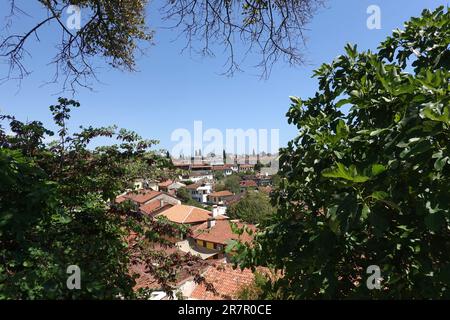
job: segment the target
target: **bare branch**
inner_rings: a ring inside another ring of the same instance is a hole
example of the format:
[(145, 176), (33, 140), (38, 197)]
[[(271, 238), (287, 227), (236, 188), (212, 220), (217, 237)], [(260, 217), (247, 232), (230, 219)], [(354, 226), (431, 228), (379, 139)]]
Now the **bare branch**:
[[(204, 56), (214, 56), (217, 49), (222, 48), (227, 56), (224, 74), (231, 75), (238, 71), (248, 55), (258, 55), (261, 59), (255, 66), (260, 68), (262, 78), (268, 78), (274, 63), (281, 60), (293, 65), (304, 64), (304, 59), (302, 53), (305, 46), (305, 28), (318, 8), (326, 0), (168, 0), (160, 10), (164, 20), (172, 24), (168, 27), (178, 30), (187, 40), (183, 51), (188, 49)], [(74, 91), (78, 87), (90, 87), (90, 81), (97, 80), (93, 57), (102, 57), (112, 67), (129, 71), (135, 71), (135, 52), (141, 50), (140, 45), (144, 42), (150, 42), (153, 34), (147, 30), (145, 23), (145, 7), (148, 0), (92, 0), (76, 1), (83, 11), (84, 24), (77, 30), (71, 30), (62, 20), (63, 13), (71, 5), (71, 0), (38, 0), (47, 11), (47, 17), (38, 23), (30, 30), (24, 34), (8, 33), (10, 22), (5, 25), (5, 37), (0, 39), (0, 56), (9, 67), (7, 74), (0, 82), (12, 79), (23, 79), (29, 72), (24, 64), (24, 57), (30, 55), (25, 46), (32, 34), (39, 42), (38, 31), (48, 23), (56, 23), (60, 31), (60, 39), (56, 44), (57, 52), (51, 61), (56, 69), (52, 82), (57, 82), (62, 78), (63, 91), (67, 89)], [(15, 0), (10, 0), (11, 7), (9, 19), (22, 12), (16, 5)]]
[(267, 78), (274, 63), (281, 59), (293, 65), (304, 64), (302, 50), (305, 45), (304, 31), (316, 10), (323, 4), (324, 0), (169, 0), (162, 10), (163, 19), (176, 22), (170, 28), (178, 29), (186, 36), (188, 49), (192, 50), (197, 42), (201, 43), (198, 53), (212, 55), (216, 44), (225, 48), (228, 56), (225, 74), (230, 75), (239, 70), (240, 62), (236, 61), (240, 53), (240, 46), (236, 46), (238, 38), (246, 48), (243, 60), (250, 52), (260, 55), (262, 60), (256, 65), (262, 69), (262, 77)]

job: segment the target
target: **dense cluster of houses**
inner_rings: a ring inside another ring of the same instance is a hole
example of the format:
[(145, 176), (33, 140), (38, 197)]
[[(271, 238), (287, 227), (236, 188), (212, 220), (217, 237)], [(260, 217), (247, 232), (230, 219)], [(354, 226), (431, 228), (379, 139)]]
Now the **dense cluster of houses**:
[[(238, 202), (249, 189), (258, 192), (271, 192), (271, 174), (255, 172), (253, 165), (225, 164), (218, 165), (204, 164), (175, 164), (181, 173), (178, 179), (159, 181), (138, 180), (134, 183), (135, 190), (129, 190), (116, 198), (115, 203), (131, 202), (138, 213), (157, 219), (162, 216), (174, 223), (184, 225), (190, 229), (189, 235), (170, 239), (175, 244), (173, 249), (182, 254), (190, 254), (198, 257), (208, 265), (202, 272), (203, 276), (218, 284), (214, 296), (200, 284), (196, 284), (190, 275), (182, 276), (177, 286), (177, 293), (182, 295), (184, 299), (234, 299), (241, 285), (252, 281), (254, 275), (248, 270), (239, 270), (231, 268), (229, 264), (230, 256), (225, 250), (228, 244), (235, 240), (243, 242), (251, 242), (256, 226), (244, 223), (238, 220), (231, 220), (227, 215), (227, 207), (232, 204)], [(228, 190), (215, 191), (217, 171), (224, 177), (240, 173), (239, 193), (234, 193)], [(141, 266), (134, 266), (133, 272), (139, 273), (137, 288), (150, 288), (155, 290), (154, 299), (164, 299), (168, 297), (167, 293), (158, 291), (158, 285), (150, 281)], [(199, 205), (194, 206), (184, 203), (176, 196), (180, 188), (186, 188), (193, 200), (197, 201)], [(247, 230), (239, 235), (233, 232), (233, 226)]]

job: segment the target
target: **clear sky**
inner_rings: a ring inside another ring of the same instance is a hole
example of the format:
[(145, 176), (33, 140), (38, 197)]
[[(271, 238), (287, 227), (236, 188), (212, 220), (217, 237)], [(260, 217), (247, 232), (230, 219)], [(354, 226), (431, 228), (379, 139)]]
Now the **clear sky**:
[[(214, 58), (203, 58), (180, 52), (185, 43), (183, 37), (176, 40), (177, 32), (163, 29), (157, 13), (158, 0), (148, 8), (148, 26), (155, 31), (154, 45), (148, 51), (147, 55), (137, 60), (138, 73), (129, 73), (103, 68), (97, 75), (102, 82), (94, 85), (95, 92), (80, 88), (74, 97), (83, 106), (72, 114), (71, 125), (73, 129), (81, 125), (103, 126), (113, 124), (136, 131), (145, 138), (161, 140), (160, 147), (171, 149), (175, 143), (171, 141), (171, 133), (178, 128), (185, 128), (193, 132), (194, 121), (201, 120), (204, 128), (217, 128), (223, 131), (236, 128), (279, 129), (281, 146), (296, 135), (296, 128), (287, 124), (285, 114), (289, 107), (289, 96), (293, 95), (307, 98), (316, 92), (317, 82), (311, 78), (312, 70), (324, 62), (329, 62), (343, 52), (343, 48), (347, 42), (358, 44), (359, 49), (374, 49), (393, 29), (401, 27), (411, 16), (418, 16), (424, 8), (434, 8), (440, 5), (449, 5), (450, 1), (425, 0), (329, 0), (327, 6), (319, 11), (309, 26), (306, 56), (309, 65), (294, 68), (280, 62), (275, 65), (268, 80), (260, 80), (258, 70), (246, 67), (245, 72), (229, 77), (221, 75), (226, 58), (219, 50)], [(14, 115), (20, 119), (39, 120), (49, 125), (51, 116), (47, 106), (55, 103), (59, 94), (72, 97), (70, 93), (58, 94), (61, 85), (42, 87), (43, 82), (53, 75), (53, 67), (46, 65), (54, 53), (50, 39), (55, 36), (54, 30), (48, 28), (39, 34), (42, 43), (33, 43), (31, 47), (32, 59), (26, 60), (33, 74), (22, 81), (20, 90), (14, 80), (0, 86), (0, 112)], [(366, 11), (370, 5), (378, 5), (381, 9), (381, 30), (368, 30), (366, 23), (369, 16)], [(42, 11), (36, 10), (35, 0), (16, 0), (17, 4), (35, 17)], [(15, 22), (23, 28), (36, 20), (23, 16)], [(9, 0), (0, 0), (0, 14), (7, 15)], [(6, 73), (6, 65), (0, 64), (1, 76)], [(258, 63), (252, 58), (245, 64), (250, 65)]]

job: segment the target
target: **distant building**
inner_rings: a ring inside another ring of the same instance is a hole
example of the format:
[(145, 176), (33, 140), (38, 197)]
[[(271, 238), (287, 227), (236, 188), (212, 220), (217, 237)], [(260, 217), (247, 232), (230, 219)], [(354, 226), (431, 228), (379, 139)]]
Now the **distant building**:
[(190, 294), (189, 299), (194, 300), (232, 300), (239, 299), (238, 294), (244, 287), (252, 284), (254, 280), (255, 276), (251, 269), (247, 268), (243, 270), (239, 268), (234, 269), (230, 264), (217, 264), (209, 267), (203, 274), (206, 283), (210, 284), (214, 287), (214, 291), (208, 290), (206, 285), (203, 283), (198, 284)]
[(227, 190), (223, 190), (225, 191), (220, 191), (214, 192), (208, 195), (208, 201), (209, 203), (217, 205), (224, 204), (226, 199), (234, 195), (233, 193)]
[(262, 187), (271, 186), (272, 184), (272, 177), (270, 176), (263, 175), (259, 175), (255, 180), (258, 186)]
[(250, 164), (239, 164), (238, 167), (238, 172), (242, 173), (243, 172), (254, 172), (254, 165)]
[(160, 209), (168, 208), (174, 205), (181, 204), (181, 201), (175, 197), (169, 194), (163, 192), (151, 190), (145, 190), (141, 190), (131, 191), (127, 193), (116, 198), (115, 203), (121, 203), (128, 200), (135, 204), (139, 212), (151, 216), (162, 210)]
[(133, 186), (134, 188), (134, 190), (147, 189), (151, 189), (155, 191), (159, 191), (158, 185), (158, 181), (151, 179), (136, 179)]
[[(201, 224), (192, 227), (191, 239), (195, 240), (195, 246), (199, 249), (204, 248), (215, 251), (216, 253), (213, 257), (217, 259), (226, 257), (225, 252), (225, 247), (233, 240), (238, 240), (247, 243), (253, 241), (253, 236), (244, 231), (241, 236), (233, 232), (231, 225), (232, 221), (225, 219), (215, 219), (213, 218)], [(244, 224), (238, 221), (233, 221), (239, 229), (245, 227), (255, 231), (256, 231), (256, 227), (254, 225)]]
[(224, 205), (228, 207), (233, 204), (237, 203), (238, 202), (244, 197), (244, 193), (240, 193), (226, 198), (225, 200), (224, 198)]
[(243, 180), (239, 182), (240, 186), (240, 189), (241, 193), (245, 192), (252, 189), (256, 189), (258, 187), (257, 183), (253, 180)]
[(185, 188), (189, 191), (192, 198), (193, 199), (201, 203), (207, 203), (208, 201), (208, 196), (212, 191), (212, 184), (206, 183), (195, 183), (190, 185), (189, 185)]
[(160, 191), (168, 192), (168, 188), (173, 182), (173, 181), (169, 179), (170, 180), (163, 181), (159, 183), (158, 182), (158, 187)]
[(212, 213), (207, 210), (192, 206), (180, 204), (174, 206), (169, 209), (164, 211), (156, 216), (164, 216), (169, 220), (175, 223), (181, 224), (194, 225), (202, 223), (208, 221), (212, 217)]
[(213, 172), (221, 172), (224, 176), (228, 176), (232, 174), (233, 174), (234, 170), (233, 169), (234, 166), (233, 165), (229, 165), (225, 164), (226, 165), (221, 165), (213, 166), (212, 168)]
[(274, 166), (272, 167), (262, 167), (259, 174), (267, 176), (272, 176), (278, 173), (278, 168)]
[(212, 173), (208, 172), (209, 173), (201, 172), (192, 172), (190, 173), (179, 177), (179, 180), (182, 182), (186, 182), (190, 181), (196, 183), (200, 182), (201, 181), (213, 181), (214, 178)]
[(176, 193), (176, 192), (179, 188), (186, 187), (186, 185), (180, 182), (169, 180), (168, 180), (158, 184), (160, 191), (163, 191), (173, 195), (177, 194)]

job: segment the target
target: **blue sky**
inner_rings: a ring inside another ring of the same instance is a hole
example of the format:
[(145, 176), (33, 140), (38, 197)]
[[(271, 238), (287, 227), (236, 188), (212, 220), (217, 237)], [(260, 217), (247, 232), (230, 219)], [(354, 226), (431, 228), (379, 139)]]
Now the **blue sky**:
[[(356, 43), (359, 49), (374, 49), (393, 29), (401, 27), (411, 16), (418, 16), (425, 7), (432, 9), (440, 5), (449, 5), (450, 1), (426, 0), (329, 0), (326, 8), (320, 10), (309, 25), (307, 48), (305, 55), (309, 65), (294, 68), (281, 62), (274, 66), (269, 80), (260, 80), (257, 69), (246, 67), (243, 73), (237, 73), (232, 77), (222, 76), (226, 55), (219, 50), (214, 58), (205, 58), (180, 52), (185, 43), (183, 37), (176, 40), (177, 32), (163, 29), (156, 9), (159, 1), (152, 4), (148, 9), (148, 26), (155, 31), (154, 46), (150, 47), (146, 55), (137, 60), (138, 73), (129, 73), (110, 69), (105, 66), (97, 75), (102, 82), (94, 85), (95, 92), (80, 88), (74, 98), (80, 101), (82, 107), (74, 112), (71, 121), (72, 129), (82, 125), (103, 126), (113, 124), (136, 131), (145, 138), (161, 140), (160, 147), (171, 149), (175, 143), (170, 140), (172, 132), (179, 127), (193, 131), (194, 120), (202, 120), (204, 128), (217, 128), (221, 130), (238, 128), (249, 129), (280, 129), (280, 145), (285, 144), (296, 135), (296, 128), (287, 124), (285, 114), (289, 107), (289, 96), (294, 95), (306, 98), (314, 94), (317, 88), (317, 81), (311, 78), (312, 71), (324, 62), (329, 62), (342, 53), (346, 43)], [(12, 81), (0, 86), (0, 108), (2, 113), (12, 114), (23, 120), (40, 120), (51, 127), (48, 106), (55, 103), (59, 94), (71, 97), (71, 93), (58, 94), (61, 84), (42, 86), (43, 82), (53, 75), (54, 67), (46, 65), (54, 53), (51, 40), (56, 34), (50, 27), (39, 33), (42, 43), (33, 43), (30, 47), (33, 57), (27, 60), (32, 75), (23, 80), (19, 90), (17, 82)], [(381, 9), (381, 30), (369, 30), (365, 24), (369, 15), (365, 12), (369, 5), (378, 5)], [(34, 3), (38, 1), (17, 0), (18, 5), (36, 17), (40, 15)], [(15, 26), (24, 29), (36, 20), (22, 16)], [(0, 0), (0, 13), (5, 16), (9, 1)], [(251, 57), (245, 65), (257, 64), (257, 57)], [(5, 75), (6, 66), (0, 63), (0, 74)]]

